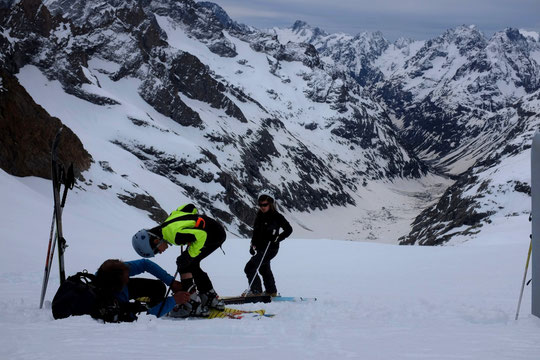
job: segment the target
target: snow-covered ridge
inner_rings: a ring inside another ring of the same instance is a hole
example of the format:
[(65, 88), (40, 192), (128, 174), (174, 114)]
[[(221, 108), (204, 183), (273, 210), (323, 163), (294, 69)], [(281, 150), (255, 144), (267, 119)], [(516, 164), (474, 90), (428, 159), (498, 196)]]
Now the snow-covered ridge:
[[(365, 84), (385, 102), (393, 116), (394, 123), (403, 129), (404, 140), (424, 159), (438, 163), (454, 174), (462, 172), (467, 168), (458, 162), (463, 156), (463, 149), (470, 153), (476, 152), (473, 144), (479, 142), (477, 137), (488, 118), (499, 117), (520, 98), (537, 90), (540, 86), (538, 50), (540, 46), (537, 33), (508, 29), (498, 32), (488, 39), (474, 26), (461, 26), (447, 31), (439, 37), (426, 41), (413, 41), (401, 39), (392, 44), (384, 40), (379, 33), (361, 33), (354, 37), (346, 34), (327, 34), (317, 31), (305, 23), (298, 22), (289, 29), (272, 29), (280, 38), (307, 41), (315, 46), (327, 63), (341, 66), (351, 72), (360, 84)], [(436, 118), (430, 119), (432, 113)]]

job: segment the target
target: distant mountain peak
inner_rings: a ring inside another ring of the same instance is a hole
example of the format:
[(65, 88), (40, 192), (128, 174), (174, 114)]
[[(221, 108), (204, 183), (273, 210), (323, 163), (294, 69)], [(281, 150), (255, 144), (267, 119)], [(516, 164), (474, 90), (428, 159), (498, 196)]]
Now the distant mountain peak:
[(328, 33), (318, 27), (314, 27), (310, 25), (306, 22), (301, 20), (297, 20), (293, 25), (291, 28), (292, 32), (299, 33), (303, 31), (309, 31), (312, 33), (312, 37), (327, 36), (328, 36)]
[(399, 49), (400, 49), (404, 48), (416, 41), (410, 38), (401, 37), (396, 40), (395, 39), (394, 45)]
[(458, 43), (465, 39), (471, 39), (473, 38), (485, 40), (484, 34), (474, 25), (461, 25), (454, 28), (449, 29), (442, 35), (438, 38), (447, 40), (449, 42), (453, 42)]
[(228, 28), (234, 25), (236, 22), (232, 20), (224, 9), (219, 5), (213, 2), (201, 1), (196, 4), (200, 7), (206, 8), (212, 11), (217, 20), (222, 24), (224, 28)]
[(301, 28), (311, 28), (307, 22), (300, 20), (296, 20), (292, 27), (293, 30), (297, 30)]

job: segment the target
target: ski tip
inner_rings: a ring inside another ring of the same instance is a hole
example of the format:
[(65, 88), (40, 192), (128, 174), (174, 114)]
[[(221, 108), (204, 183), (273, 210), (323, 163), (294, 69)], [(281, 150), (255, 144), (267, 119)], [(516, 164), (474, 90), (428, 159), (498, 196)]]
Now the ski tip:
[(64, 127), (62, 125), (58, 130), (53, 140), (52, 146), (52, 150), (55, 151), (57, 148), (60, 140), (60, 136), (62, 132)]
[(310, 302), (317, 301), (317, 298), (313, 297), (303, 297), (285, 296), (276, 296), (278, 297), (273, 297), (272, 300), (277, 302), (281, 301), (300, 302)]

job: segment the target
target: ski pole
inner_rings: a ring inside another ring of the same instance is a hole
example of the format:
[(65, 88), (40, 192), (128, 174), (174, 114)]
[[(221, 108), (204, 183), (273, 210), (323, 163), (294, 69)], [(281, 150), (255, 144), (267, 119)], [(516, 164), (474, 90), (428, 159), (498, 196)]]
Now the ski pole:
[(262, 257), (260, 262), (257, 268), (251, 281), (250, 281), (248, 289), (243, 293), (247, 294), (250, 291), (255, 278), (261, 266), (267, 252), (269, 248), (271, 242), (269, 241), (267, 246)]
[(179, 272), (178, 270), (177, 270), (174, 275), (173, 280), (169, 286), (159, 310), (157, 315), (158, 319), (160, 317), (164, 306), (167, 298), (168, 297), (171, 290), (171, 287), (175, 280)]
[[(52, 220), (49, 240), (47, 254), (43, 280), (39, 308), (41, 309), (43, 306), (44, 299), (48, 282), (50, 271), (49, 272), (50, 267), (49, 267), (52, 262), (51, 250), (51, 246), (53, 241), (54, 226), (55, 220), (55, 211), (53, 211), (53, 215)], [(53, 249), (53, 255), (54, 253), (54, 247)]]
[[(179, 273), (178, 267), (174, 275), (173, 280), (169, 286), (164, 298), (157, 315), (158, 319), (160, 317), (166, 300), (170, 292), (171, 288), (171, 287)], [(180, 249), (181, 251), (180, 250), (181, 255), (184, 251), (184, 249), (183, 244)], [(186, 289), (181, 289), (184, 290)]]
[(524, 275), (519, 298), (517, 310), (515, 318), (515, 320), (518, 320), (519, 313), (525, 285), (528, 268), (532, 250), (532, 234), (531, 236), (531, 240), (527, 258)]

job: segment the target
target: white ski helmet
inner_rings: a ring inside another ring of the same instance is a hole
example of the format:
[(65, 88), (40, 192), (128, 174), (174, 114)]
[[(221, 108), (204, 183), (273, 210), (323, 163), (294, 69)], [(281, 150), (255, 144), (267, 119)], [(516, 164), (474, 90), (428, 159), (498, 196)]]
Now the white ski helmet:
[(154, 257), (154, 250), (151, 243), (151, 238), (149, 232), (144, 229), (140, 229), (132, 238), (132, 245), (134, 249), (138, 254), (140, 256), (145, 258), (149, 258)]
[(260, 199), (264, 196), (270, 198), (275, 202), (275, 198), (272, 192), (268, 189), (264, 189), (259, 192), (258, 199)]

